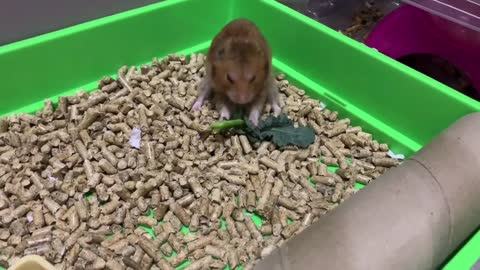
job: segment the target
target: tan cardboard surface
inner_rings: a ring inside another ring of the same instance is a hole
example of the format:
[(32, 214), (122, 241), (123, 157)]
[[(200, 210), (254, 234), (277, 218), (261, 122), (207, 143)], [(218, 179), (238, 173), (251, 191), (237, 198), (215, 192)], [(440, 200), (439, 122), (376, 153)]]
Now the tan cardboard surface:
[(479, 224), (478, 220), (480, 213), (480, 114), (471, 114), (461, 119), (454, 125), (449, 128), (447, 132), (440, 134), (432, 143), (441, 147), (426, 147), (418, 152), (412, 159), (417, 160), (434, 175), (440, 186), (448, 204), (451, 218), (452, 229), (449, 247), (444, 250), (451, 250), (461, 244), (471, 232), (473, 226)]
[(50, 263), (40, 256), (36, 255), (30, 255), (22, 258), (7, 270), (56, 270), (53, 265), (50, 264)]

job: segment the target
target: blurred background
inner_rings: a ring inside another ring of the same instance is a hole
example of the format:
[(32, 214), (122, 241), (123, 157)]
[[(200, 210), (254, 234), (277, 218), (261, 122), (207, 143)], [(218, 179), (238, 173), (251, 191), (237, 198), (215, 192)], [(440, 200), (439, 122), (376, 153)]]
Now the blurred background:
[(97, 0), (93, 1), (75, 0), (2, 0), (0, 11), (0, 46), (6, 44), (32, 37), (67, 27), (124, 11), (154, 3), (164, 1), (162, 0)]
[[(41, 0), (17, 0), (13, 1), (3, 1), (0, 11), (0, 46), (20, 40), (99, 18), (165, 0), (104, 0), (90, 1), (87, 6), (83, 0)], [(366, 17), (373, 16), (367, 23), (367, 28), (371, 26), (370, 24), (379, 18), (380, 13), (387, 13), (400, 5), (397, 1), (388, 0), (366, 1), (362, 0), (276, 0), (300, 12), (337, 30), (346, 30), (351, 25), (354, 14), (360, 10), (367, 11)], [(353, 26), (349, 31), (360, 40), (367, 30), (362, 25), (361, 29), (357, 26)]]
[(369, 32), (373, 27), (377, 21), (387, 14), (400, 6), (400, 2), (393, 0), (305, 0), (276, 0), (310, 17), (361, 42), (363, 42)]
[[(461, 31), (465, 30), (467, 25), (469, 30), (474, 29), (471, 33), (478, 36), (478, 20), (480, 16), (480, 0), (454, 0), (452, 5), (452, 1), (442, 0), (426, 0), (422, 1), (414, 0), (399, 1), (395, 0), (276, 0), (360, 42), (364, 42), (371, 31), (381, 19), (407, 2), (434, 14), (455, 22), (460, 27), (455, 30)], [(427, 75), (476, 100), (480, 100), (479, 89), (475, 89), (472, 82), (465, 72), (461, 70), (446, 60), (435, 55), (423, 54), (412, 54), (400, 58), (396, 60), (413, 68)], [(446, 34), (444, 40), (449, 41)]]

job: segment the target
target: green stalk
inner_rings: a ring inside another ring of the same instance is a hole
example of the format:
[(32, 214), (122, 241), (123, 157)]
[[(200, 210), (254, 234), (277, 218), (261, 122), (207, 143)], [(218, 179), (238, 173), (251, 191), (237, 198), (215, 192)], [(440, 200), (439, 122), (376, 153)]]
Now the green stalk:
[(219, 121), (215, 122), (210, 125), (210, 129), (212, 133), (216, 134), (229, 129), (237, 127), (241, 127), (245, 125), (245, 121), (242, 119), (233, 119), (235, 120), (231, 120)]

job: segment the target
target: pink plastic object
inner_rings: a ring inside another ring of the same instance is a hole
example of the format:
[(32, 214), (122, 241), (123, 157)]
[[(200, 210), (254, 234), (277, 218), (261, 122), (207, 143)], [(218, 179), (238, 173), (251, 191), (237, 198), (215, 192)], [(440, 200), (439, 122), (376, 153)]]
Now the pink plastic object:
[(414, 54), (433, 54), (446, 60), (464, 72), (470, 79), (473, 85), (480, 95), (480, 34), (474, 30), (466, 27), (410, 5), (403, 5), (386, 16), (380, 21), (369, 35), (365, 44), (394, 59)]

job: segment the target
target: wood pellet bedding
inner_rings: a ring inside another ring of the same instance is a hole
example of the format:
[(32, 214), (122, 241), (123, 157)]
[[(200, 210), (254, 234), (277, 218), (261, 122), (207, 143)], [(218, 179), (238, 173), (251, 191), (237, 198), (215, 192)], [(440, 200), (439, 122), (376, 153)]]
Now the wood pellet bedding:
[(355, 182), (366, 184), (380, 176), (390, 167), (396, 166), (401, 162), (388, 156), (389, 146), (375, 140), (359, 126), (351, 126), (348, 118), (338, 120), (338, 113), (328, 109), (288, 82), (282, 74), (277, 75), (284, 112), (299, 125), (309, 124), (316, 132), (316, 142), (306, 149), (291, 147), (277, 149), (271, 142), (251, 143), (245, 135), (220, 134), (204, 136), (209, 124), (218, 119), (219, 114), (207, 103), (199, 113), (189, 111), (196, 97), (196, 85), (204, 74), (205, 55), (193, 54), (189, 56), (171, 55), (160, 61), (154, 58), (152, 65), (119, 69), (116, 79), (106, 76), (99, 81), (98, 90), (91, 93), (80, 91), (74, 96), (60, 97), (57, 106), (47, 99), (43, 109), (34, 115), (18, 114), (0, 119), (0, 264), (6, 268), (24, 255), (35, 254), (43, 256), (59, 269), (176, 269), (234, 269), (239, 266), (249, 269), (256, 262), (355, 193)]

